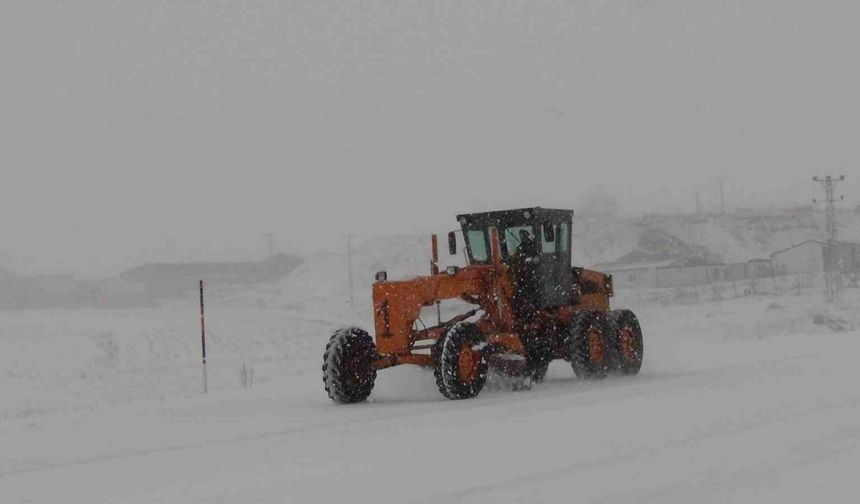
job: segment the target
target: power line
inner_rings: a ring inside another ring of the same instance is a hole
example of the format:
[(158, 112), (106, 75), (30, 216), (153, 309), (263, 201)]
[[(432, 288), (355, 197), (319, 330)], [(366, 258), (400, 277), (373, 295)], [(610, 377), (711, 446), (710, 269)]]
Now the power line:
[[(820, 183), (825, 191), (826, 233), (826, 245), (824, 270), (826, 298), (828, 302), (833, 302), (839, 298), (841, 290), (841, 278), (840, 257), (838, 241), (838, 224), (836, 218), (836, 202), (844, 200), (844, 195), (836, 199), (835, 192), (836, 183), (846, 180), (844, 176), (837, 178), (828, 175), (823, 178), (813, 176), (813, 181)], [(812, 200), (817, 204), (817, 200)]]

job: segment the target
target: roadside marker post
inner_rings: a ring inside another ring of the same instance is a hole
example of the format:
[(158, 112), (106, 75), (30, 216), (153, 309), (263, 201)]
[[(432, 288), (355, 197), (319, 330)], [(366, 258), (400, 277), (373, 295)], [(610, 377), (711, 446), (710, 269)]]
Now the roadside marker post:
[(203, 280), (199, 280), (200, 309), (201, 340), (202, 354), (203, 382), (204, 394), (209, 392), (208, 391), (207, 360), (206, 351), (205, 326), (204, 305), (204, 287)]

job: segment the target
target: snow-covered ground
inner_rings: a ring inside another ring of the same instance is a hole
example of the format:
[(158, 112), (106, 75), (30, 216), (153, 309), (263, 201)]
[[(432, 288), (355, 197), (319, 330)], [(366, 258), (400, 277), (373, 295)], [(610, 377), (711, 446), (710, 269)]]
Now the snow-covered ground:
[[(593, 383), (576, 381), (566, 363), (554, 362), (546, 382), (528, 391), (516, 392), (490, 387), (474, 400), (444, 401), (427, 370), (405, 367), (381, 372), (370, 403), (337, 407), (324, 395), (319, 370), (322, 352), (330, 331), (351, 321), (367, 327), (370, 315), (331, 295), (326, 306), (303, 306), (276, 286), (265, 290), (214, 294), (208, 307), (210, 394), (202, 395), (195, 298), (154, 309), (121, 311), (42, 311), (3, 313), (0, 322), (0, 502), (66, 503), (303, 502), (857, 502), (860, 491), (853, 478), (860, 473), (860, 370), (854, 361), (860, 347), (860, 292), (848, 291), (842, 307), (825, 309), (818, 294), (777, 297), (762, 296), (675, 307), (637, 306), (646, 336), (646, 361), (641, 376)], [(241, 371), (254, 369), (254, 384)]]

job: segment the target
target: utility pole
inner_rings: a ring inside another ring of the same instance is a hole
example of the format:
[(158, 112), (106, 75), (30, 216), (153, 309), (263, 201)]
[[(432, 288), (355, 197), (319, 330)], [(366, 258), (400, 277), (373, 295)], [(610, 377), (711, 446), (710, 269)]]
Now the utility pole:
[(700, 196), (700, 192), (697, 191), (695, 195), (696, 199), (696, 215), (701, 215), (702, 213), (702, 208)]
[(348, 270), (348, 279), (349, 299), (350, 307), (354, 307), (353, 280), (352, 262), (351, 245), (351, 235), (347, 235), (347, 248)]
[[(826, 300), (832, 302), (838, 299), (841, 291), (841, 273), (838, 240), (838, 227), (836, 217), (836, 202), (844, 200), (844, 195), (837, 200), (835, 193), (835, 184), (845, 180), (844, 175), (837, 178), (828, 175), (824, 178), (818, 177), (813, 177), (813, 181), (820, 183), (824, 189), (825, 193), (826, 233), (825, 271), (824, 272), (825, 278)], [(813, 200), (816, 204), (819, 200)]]
[(720, 211), (721, 215), (725, 215), (726, 211), (725, 202), (725, 183), (730, 177), (723, 177), (721, 178), (717, 178), (717, 182), (719, 183), (720, 187)]
[(267, 233), (262, 236), (266, 239), (265, 240), (267, 252), (267, 258), (273, 257), (275, 252), (275, 235), (272, 233)]

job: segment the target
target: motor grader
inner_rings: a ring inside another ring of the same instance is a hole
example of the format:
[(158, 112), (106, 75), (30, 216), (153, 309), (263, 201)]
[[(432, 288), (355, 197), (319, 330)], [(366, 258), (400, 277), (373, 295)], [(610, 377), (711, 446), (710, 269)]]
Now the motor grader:
[[(642, 332), (637, 318), (630, 310), (609, 310), (613, 287), (611, 275), (571, 266), (571, 236), (573, 211), (538, 207), (457, 215), (461, 230), (447, 234), (449, 253), (456, 256), (459, 232), (465, 245), (466, 267), (449, 266), (440, 272), (436, 235), (431, 240), (430, 276), (390, 282), (385, 271), (377, 272), (373, 290), (375, 338), (357, 327), (339, 329), (331, 337), (324, 352), (323, 379), (328, 396), (336, 403), (363, 402), (371, 393), (378, 370), (406, 364), (432, 367), (440, 393), (451, 400), (475, 397), (484, 387), (490, 368), (529, 383), (543, 380), (550, 362), (558, 358), (569, 361), (576, 376), (583, 379), (601, 379), (611, 374), (634, 375), (640, 371), (643, 355)], [(441, 300), (464, 300), (469, 309), (448, 319), (426, 328), (420, 320), (421, 309), (439, 309)]]

